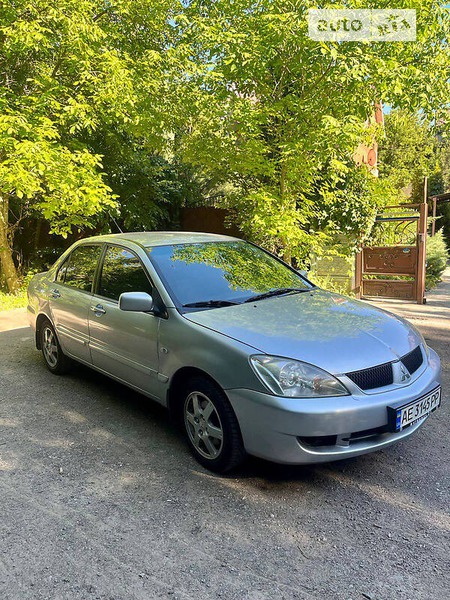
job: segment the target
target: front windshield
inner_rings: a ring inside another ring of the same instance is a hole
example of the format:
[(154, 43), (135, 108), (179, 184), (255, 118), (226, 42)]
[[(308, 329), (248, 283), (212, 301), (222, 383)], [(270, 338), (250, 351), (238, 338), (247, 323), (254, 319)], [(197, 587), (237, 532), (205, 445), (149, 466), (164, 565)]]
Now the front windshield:
[(270, 293), (276, 290), (306, 290), (312, 288), (299, 274), (259, 248), (243, 241), (232, 241), (228, 242), (215, 242), (191, 243), (147, 248), (148, 255), (175, 302), (182, 307), (188, 305), (203, 303), (240, 303), (262, 294)]

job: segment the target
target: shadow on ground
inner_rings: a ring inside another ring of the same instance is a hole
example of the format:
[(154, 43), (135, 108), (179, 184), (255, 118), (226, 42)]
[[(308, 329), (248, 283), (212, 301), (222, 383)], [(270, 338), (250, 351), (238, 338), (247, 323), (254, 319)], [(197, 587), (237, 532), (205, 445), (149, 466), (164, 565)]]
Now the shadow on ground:
[[(384, 451), (337, 463), (314, 467), (289, 467), (251, 459), (237, 473), (221, 478), (201, 468), (190, 455), (185, 444), (171, 424), (164, 409), (127, 388), (79, 365), (66, 377), (53, 377), (45, 368), (28, 329), (15, 329), (0, 333), (0, 529), (0, 587), (5, 600), (58, 599), (145, 600), (149, 598), (246, 599), (286, 598), (402, 600), (427, 600), (445, 597), (449, 586), (448, 540), (450, 531), (448, 472), (448, 402), (409, 440)], [(448, 366), (449, 362), (447, 306), (434, 311), (430, 302), (412, 313), (426, 320), (417, 323)], [(444, 400), (448, 399), (449, 369), (444, 370)]]

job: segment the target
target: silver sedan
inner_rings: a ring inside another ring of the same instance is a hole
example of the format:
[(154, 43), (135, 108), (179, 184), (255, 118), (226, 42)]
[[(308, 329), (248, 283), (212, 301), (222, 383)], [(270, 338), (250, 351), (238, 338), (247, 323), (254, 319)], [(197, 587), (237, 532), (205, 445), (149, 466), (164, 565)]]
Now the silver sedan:
[(280, 463), (301, 464), (337, 460), (384, 448), (413, 434), (441, 402), (439, 358), (409, 322), (376, 308), (318, 288), (295, 270), (261, 248), (236, 238), (200, 233), (154, 232), (99, 236), (83, 240), (70, 247), (48, 272), (34, 276), (28, 288), (28, 316), (49, 371), (58, 375), (68, 371), (73, 359), (104, 373), (166, 406), (185, 434), (187, 442), (198, 461), (211, 470), (224, 473), (242, 463), (247, 453)]

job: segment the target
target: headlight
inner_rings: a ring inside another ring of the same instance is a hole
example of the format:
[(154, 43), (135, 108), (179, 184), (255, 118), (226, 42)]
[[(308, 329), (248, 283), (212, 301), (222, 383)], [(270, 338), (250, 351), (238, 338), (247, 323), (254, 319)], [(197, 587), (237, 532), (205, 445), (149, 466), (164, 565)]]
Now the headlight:
[(250, 362), (257, 375), (273, 394), (290, 397), (303, 398), (349, 395), (348, 391), (343, 384), (330, 374), (315, 366), (302, 362), (285, 358), (262, 355), (255, 355), (250, 358)]

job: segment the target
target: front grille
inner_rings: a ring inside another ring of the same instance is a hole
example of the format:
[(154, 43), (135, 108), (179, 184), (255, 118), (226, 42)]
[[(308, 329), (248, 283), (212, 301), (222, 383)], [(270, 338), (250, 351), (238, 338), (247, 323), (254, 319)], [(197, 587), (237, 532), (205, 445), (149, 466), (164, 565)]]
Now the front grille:
[[(377, 366), (349, 373), (345, 375), (352, 380), (361, 390), (369, 390), (394, 384), (392, 363), (386, 363)], [(423, 362), (423, 354), (419, 345), (414, 350), (403, 356), (400, 360), (411, 375), (419, 369)]]
[(420, 346), (417, 346), (414, 350), (404, 356), (400, 359), (404, 366), (406, 367), (410, 374), (412, 374), (419, 369), (423, 362), (423, 358), (422, 353)]
[(369, 390), (393, 384), (393, 374), (392, 363), (386, 363), (381, 365), (358, 371), (347, 373), (346, 376), (352, 380), (361, 390)]

